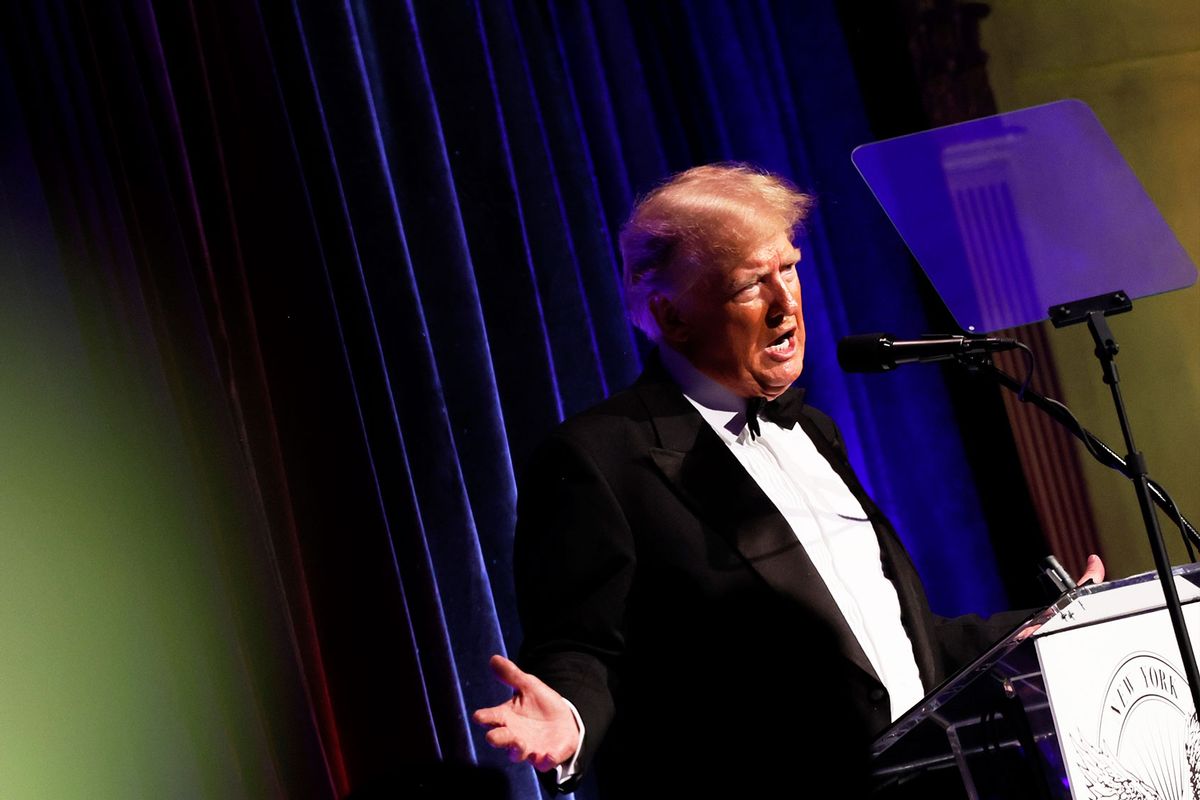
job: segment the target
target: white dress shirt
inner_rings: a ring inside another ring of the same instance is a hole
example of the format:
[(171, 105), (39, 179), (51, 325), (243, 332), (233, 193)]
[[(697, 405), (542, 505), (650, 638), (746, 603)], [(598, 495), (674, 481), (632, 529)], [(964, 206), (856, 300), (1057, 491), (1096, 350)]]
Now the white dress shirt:
[[(883, 574), (880, 549), (875, 530), (857, 499), (800, 426), (788, 429), (760, 419), (761, 436), (751, 437), (746, 421), (746, 400), (700, 372), (681, 356), (665, 346), (659, 349), (664, 367), (682, 389), (683, 393), (786, 519), (814, 565), (888, 693), (893, 721), (923, 698), (924, 691), (911, 642), (901, 622), (899, 599), (894, 585)], [(559, 784), (575, 772), (575, 759), (556, 769)], [(567, 701), (580, 729), (580, 748), (585, 734), (577, 710)]]
[(683, 393), (786, 519), (814, 565), (889, 695), (893, 722), (925, 696), (911, 641), (901, 622), (899, 599), (894, 585), (883, 574), (879, 544), (875, 530), (858, 500), (799, 425), (788, 430), (766, 420), (759, 420), (761, 435), (752, 438), (746, 423), (746, 401), (695, 369), (686, 359), (668, 348), (661, 348), (662, 362)]

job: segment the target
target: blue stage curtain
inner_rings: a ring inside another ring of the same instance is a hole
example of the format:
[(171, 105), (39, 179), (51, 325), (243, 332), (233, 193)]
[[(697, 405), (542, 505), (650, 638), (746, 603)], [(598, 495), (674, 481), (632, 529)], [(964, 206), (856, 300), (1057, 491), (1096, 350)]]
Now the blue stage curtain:
[[(48, 0), (10, 4), (2, 16), (3, 58), (15, 87), (2, 110), (29, 140), (35, 171), (23, 198), (45, 209), (67, 281), (96, 307), (96, 326), (125, 325), (137, 365), (170, 378), (172, 407), (184, 421), (210, 414), (242, 463), (222, 478), (253, 498), (245, 535), (271, 554), (240, 570), (272, 616), (251, 624), (257, 606), (240, 606), (244, 637), (257, 625), (283, 625), (278, 649), (258, 654), (263, 675), (287, 660), (325, 781), (339, 795), (422, 758), (506, 766), (469, 721), (469, 711), (507, 696), (486, 669), (488, 654), (513, 650), (521, 639), (510, 570), (517, 474), (526, 455), (556, 422), (635, 380), (646, 348), (623, 315), (615, 237), (635, 197), (675, 170), (715, 160), (745, 160), (782, 173), (816, 194), (818, 205), (801, 242), (809, 400), (837, 418), (865, 483), (897, 524), (941, 613), (996, 610), (1006, 605), (986, 525), (941, 373), (917, 369), (869, 380), (842, 375), (833, 356), (837, 337), (862, 330), (927, 331), (919, 275), (850, 164), (850, 149), (872, 139), (832, 2), (520, 2), (455, 0), (81, 3)], [(538, 796), (531, 769), (507, 766), (515, 798)], [(196, 434), (189, 446), (199, 461), (215, 444)]]

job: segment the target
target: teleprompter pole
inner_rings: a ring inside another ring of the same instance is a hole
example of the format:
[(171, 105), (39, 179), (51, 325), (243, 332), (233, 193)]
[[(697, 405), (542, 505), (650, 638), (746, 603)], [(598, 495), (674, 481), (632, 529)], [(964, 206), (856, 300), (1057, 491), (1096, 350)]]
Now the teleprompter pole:
[(1094, 309), (1086, 313), (1087, 324), (1096, 345), (1095, 354), (1102, 367), (1104, 381), (1110, 388), (1127, 451), (1125, 459), (1133, 482), (1166, 604), (1180, 652), (1193, 703), (1194, 712), (1200, 713), (1200, 675), (1175, 584), (1157, 516), (1150, 494), (1148, 472), (1144, 455), (1136, 447), (1120, 389), (1115, 357), (1119, 349), (1102, 310)]

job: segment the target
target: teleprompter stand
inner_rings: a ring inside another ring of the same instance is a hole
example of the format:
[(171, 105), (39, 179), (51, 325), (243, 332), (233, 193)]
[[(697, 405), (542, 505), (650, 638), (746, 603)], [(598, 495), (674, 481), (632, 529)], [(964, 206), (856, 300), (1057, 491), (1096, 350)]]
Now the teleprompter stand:
[(1078, 301), (1052, 306), (1049, 310), (1050, 320), (1056, 329), (1085, 322), (1095, 343), (1094, 354), (1101, 364), (1103, 381), (1109, 386), (1126, 448), (1125, 461), (1135, 490), (1158, 576), (1162, 586), (1167, 608), (1178, 645), (1194, 708), (1200, 710), (1200, 674), (1176, 588), (1171, 578), (1171, 568), (1151, 494), (1145, 455), (1137, 449), (1121, 392), (1118, 369), (1115, 361), (1119, 347), (1107, 321), (1108, 316), (1132, 310), (1132, 302), (1124, 291), (1116, 291)]

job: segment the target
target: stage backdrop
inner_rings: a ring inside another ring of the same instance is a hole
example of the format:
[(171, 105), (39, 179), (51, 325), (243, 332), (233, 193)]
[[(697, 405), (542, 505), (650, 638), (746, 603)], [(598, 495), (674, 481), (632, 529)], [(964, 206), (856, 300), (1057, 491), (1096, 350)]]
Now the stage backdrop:
[[(672, 171), (715, 160), (744, 159), (787, 175), (819, 200), (802, 242), (810, 401), (838, 418), (861, 476), (898, 526), (940, 612), (991, 611), (1007, 604), (959, 421), (1002, 425), (1002, 416), (956, 410), (936, 368), (871, 379), (846, 378), (833, 359), (838, 336), (870, 329), (917, 335), (944, 318), (849, 163), (850, 148), (872, 138), (833, 2), (704, 2), (190, 2), (33, 0), (4, 4), (0, 17), (0, 365), (3, 420), (0, 586), (0, 786), (31, 796), (184, 797), (343, 796), (427, 760), (505, 764), (468, 722), (469, 710), (504, 698), (485, 661), (520, 642), (509, 564), (517, 478), (525, 454), (559, 420), (635, 379), (645, 350), (623, 315), (614, 238), (634, 198)], [(514, 797), (537, 796), (531, 769), (509, 767)]]

